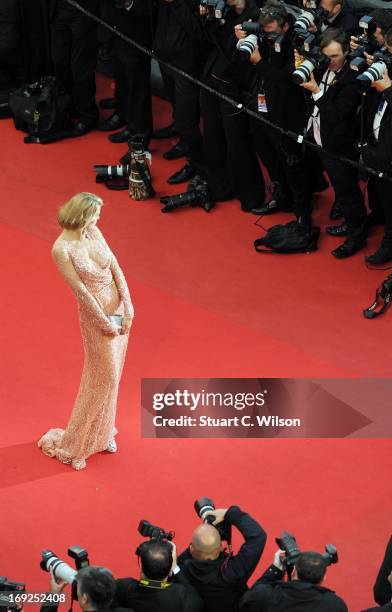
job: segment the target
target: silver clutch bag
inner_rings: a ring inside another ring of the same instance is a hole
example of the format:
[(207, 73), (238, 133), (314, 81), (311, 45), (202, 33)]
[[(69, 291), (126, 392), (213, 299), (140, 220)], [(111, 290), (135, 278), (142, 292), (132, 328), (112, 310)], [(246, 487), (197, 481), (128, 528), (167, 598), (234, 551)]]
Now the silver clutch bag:
[(121, 328), (122, 326), (122, 319), (123, 319), (122, 315), (108, 315), (107, 318), (109, 321), (111, 323), (117, 327)]

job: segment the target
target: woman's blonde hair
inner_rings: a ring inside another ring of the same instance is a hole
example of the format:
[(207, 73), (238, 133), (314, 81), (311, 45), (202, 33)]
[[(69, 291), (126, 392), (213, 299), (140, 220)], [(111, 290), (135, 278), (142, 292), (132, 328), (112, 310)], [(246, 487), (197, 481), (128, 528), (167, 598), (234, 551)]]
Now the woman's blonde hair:
[(81, 229), (96, 215), (103, 203), (102, 199), (92, 193), (82, 192), (73, 196), (73, 197), (60, 207), (58, 214), (58, 220), (59, 224), (62, 228), (70, 230)]

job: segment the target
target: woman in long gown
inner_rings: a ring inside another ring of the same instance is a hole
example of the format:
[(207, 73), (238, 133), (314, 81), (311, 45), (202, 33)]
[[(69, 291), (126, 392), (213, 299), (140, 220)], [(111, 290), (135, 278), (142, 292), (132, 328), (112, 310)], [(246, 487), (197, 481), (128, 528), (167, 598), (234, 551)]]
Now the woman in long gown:
[[(64, 229), (53, 245), (52, 255), (60, 272), (75, 294), (78, 301), (81, 328), (84, 350), (84, 365), (80, 386), (70, 419), (66, 429), (51, 429), (39, 440), (38, 445), (47, 456), (54, 457), (78, 470), (86, 467), (86, 459), (93, 454), (102, 451), (117, 452), (115, 420), (118, 389), (134, 312), (126, 281), (117, 261), (96, 225), (99, 218), (102, 200), (91, 193), (81, 193), (76, 195), (60, 208), (58, 216), (59, 224)], [(108, 319), (108, 315), (122, 315), (119, 326)]]

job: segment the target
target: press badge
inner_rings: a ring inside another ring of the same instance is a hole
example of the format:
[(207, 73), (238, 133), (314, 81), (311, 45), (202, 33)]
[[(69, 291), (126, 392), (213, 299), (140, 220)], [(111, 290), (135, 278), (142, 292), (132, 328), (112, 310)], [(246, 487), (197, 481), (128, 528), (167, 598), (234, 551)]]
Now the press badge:
[(266, 98), (265, 94), (258, 93), (258, 112), (263, 113), (267, 113), (268, 111), (267, 109)]

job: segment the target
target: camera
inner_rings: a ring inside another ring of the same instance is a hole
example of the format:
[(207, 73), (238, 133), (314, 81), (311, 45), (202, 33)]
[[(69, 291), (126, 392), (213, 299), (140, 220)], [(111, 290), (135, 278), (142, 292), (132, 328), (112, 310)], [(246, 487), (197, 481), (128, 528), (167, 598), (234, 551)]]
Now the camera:
[[(200, 498), (194, 502), (194, 508), (198, 516), (207, 524), (211, 524), (215, 521), (215, 517), (211, 515), (207, 515), (208, 512), (213, 512), (216, 508), (214, 502), (211, 498), (204, 497)], [(222, 541), (226, 541), (231, 547), (232, 535), (231, 525), (225, 520), (220, 523), (214, 526), (218, 531)]]
[(313, 3), (311, 4), (314, 6), (301, 11), (298, 17), (296, 17), (294, 24), (294, 32), (297, 34), (302, 34), (303, 35), (308, 32), (309, 28), (314, 25), (318, 29), (326, 20), (328, 16), (328, 11), (319, 6), (317, 6)]
[(42, 558), (40, 564), (41, 569), (47, 572), (52, 570), (54, 577), (74, 585), (77, 573), (80, 569), (89, 565), (88, 553), (85, 549), (79, 546), (73, 546), (68, 549), (67, 553), (75, 562), (76, 570), (74, 569), (64, 561), (59, 558), (52, 550), (46, 550), (42, 551)]
[(392, 54), (387, 51), (382, 51), (374, 53), (374, 61), (371, 65), (366, 68), (366, 70), (357, 76), (357, 79), (360, 83), (363, 89), (369, 89), (375, 81), (382, 79), (385, 73), (390, 71), (392, 67)]
[(226, 14), (230, 7), (226, 5), (226, 0), (201, 0), (200, 6), (206, 8), (206, 16), (207, 20), (217, 19), (218, 20), (223, 20)]
[(359, 72), (362, 72), (367, 66), (366, 60), (364, 58), (364, 53), (373, 54), (378, 45), (373, 37), (373, 35), (378, 27), (373, 16), (363, 16), (359, 22), (359, 27), (364, 31), (360, 36), (356, 37), (356, 43), (359, 45), (356, 50), (351, 52), (349, 56), (350, 58), (350, 68)]
[(329, 64), (330, 59), (326, 57), (317, 46), (310, 47), (310, 51), (307, 51), (305, 46), (298, 51), (305, 57), (304, 61), (296, 68), (292, 74), (292, 80), (297, 84), (301, 84), (309, 81), (312, 72), (316, 70), (326, 70)]
[(254, 52), (258, 45), (258, 38), (255, 34), (251, 34), (242, 39), (238, 40), (236, 47), (239, 52), (248, 54), (250, 56)]
[[(297, 560), (301, 553), (294, 536), (288, 532), (285, 531), (275, 540), (280, 549), (284, 551), (285, 555), (283, 560), (283, 564), (289, 579), (291, 579), (291, 575)], [(324, 547), (326, 552), (322, 554), (322, 556), (327, 566), (338, 562), (338, 556), (336, 547), (332, 544), (328, 544)]]
[(10, 592), (18, 594), (22, 594), (25, 593), (26, 584), (12, 581), (9, 581), (7, 577), (3, 576), (0, 576), (0, 609), (11, 610), (16, 610), (19, 608), (20, 604), (10, 602), (8, 594)]
[(124, 177), (129, 176), (130, 169), (129, 165), (94, 165), (93, 167), (95, 172), (99, 175), (105, 177)]
[[(174, 531), (167, 532), (163, 529), (161, 527), (152, 525), (149, 521), (141, 520), (138, 527), (138, 532), (144, 537), (148, 538), (152, 541), (172, 541), (175, 535)], [(140, 556), (142, 552), (143, 547), (146, 543), (144, 542), (138, 546), (136, 550), (136, 555)]]

